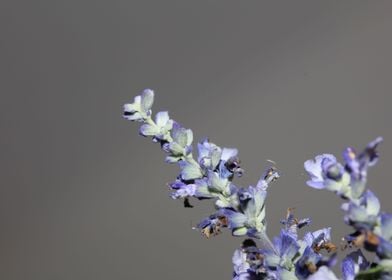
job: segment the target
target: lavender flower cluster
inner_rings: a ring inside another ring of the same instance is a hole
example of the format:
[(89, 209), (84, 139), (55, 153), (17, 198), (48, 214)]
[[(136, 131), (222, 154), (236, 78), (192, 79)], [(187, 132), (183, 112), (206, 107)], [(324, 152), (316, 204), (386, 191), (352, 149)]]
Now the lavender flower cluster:
[[(273, 165), (267, 168), (256, 185), (244, 188), (234, 185), (233, 178), (242, 176), (244, 171), (241, 167), (237, 149), (220, 147), (206, 139), (197, 143), (197, 158), (193, 154), (193, 133), (169, 117), (166, 111), (158, 112), (153, 121), (151, 108), (154, 100), (154, 92), (147, 88), (129, 104), (124, 105), (124, 118), (142, 123), (138, 132), (143, 136), (152, 137), (153, 141), (159, 143), (166, 155), (166, 163), (177, 163), (181, 170), (176, 178), (170, 185), (172, 199), (182, 199), (185, 207), (191, 207), (190, 198), (214, 200), (215, 213), (202, 220), (196, 227), (207, 238), (219, 234), (224, 227), (230, 229), (233, 236), (247, 236), (240, 249), (235, 250), (233, 257), (233, 279), (239, 280), (250, 279), (338, 279), (331, 269), (337, 262), (337, 247), (331, 241), (331, 228), (325, 228), (312, 232), (306, 232), (300, 239), (298, 232), (301, 228), (308, 226), (311, 222), (310, 218), (300, 219), (295, 218), (292, 209), (288, 209), (286, 217), (281, 222), (283, 226), (279, 235), (271, 241), (266, 234), (266, 215), (265, 202), (269, 185), (279, 178), (279, 173)], [(345, 222), (354, 228), (354, 232), (345, 237), (347, 248), (355, 248), (345, 258), (342, 263), (342, 275), (344, 280), (357, 279), (392, 279), (392, 214), (380, 213), (380, 204), (377, 198), (370, 190), (366, 190), (367, 169), (376, 163), (378, 156), (376, 149), (382, 139), (378, 138), (367, 146), (363, 152), (358, 154), (351, 148), (347, 148), (343, 154), (345, 165), (340, 164), (333, 155), (323, 154), (305, 162), (305, 168), (311, 179), (306, 183), (313, 188), (333, 191), (346, 201), (342, 205)], [(360, 247), (375, 253), (375, 259), (371, 263), (363, 256)]]

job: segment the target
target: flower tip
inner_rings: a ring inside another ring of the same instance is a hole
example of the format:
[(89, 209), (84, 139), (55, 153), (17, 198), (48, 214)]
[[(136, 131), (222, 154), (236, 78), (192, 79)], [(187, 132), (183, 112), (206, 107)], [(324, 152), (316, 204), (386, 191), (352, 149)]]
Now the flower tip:
[(379, 144), (383, 142), (384, 138), (383, 140), (383, 137), (380, 136), (376, 138), (373, 141), (369, 142), (369, 144), (367, 146), (368, 149), (375, 149)]
[(147, 88), (143, 90), (142, 95), (143, 96), (147, 96), (154, 97), (154, 91), (151, 89)]
[(141, 97), (141, 106), (144, 111), (147, 112), (150, 110), (153, 104), (154, 100), (154, 91), (150, 89), (146, 89), (142, 92)]
[(379, 143), (383, 142), (384, 140), (382, 136), (378, 136), (374, 141), (374, 142)]

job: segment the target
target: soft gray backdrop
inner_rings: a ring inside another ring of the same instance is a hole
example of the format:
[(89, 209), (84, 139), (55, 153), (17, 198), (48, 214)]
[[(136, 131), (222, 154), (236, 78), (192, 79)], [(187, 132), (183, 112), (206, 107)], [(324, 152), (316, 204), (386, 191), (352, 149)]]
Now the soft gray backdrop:
[(255, 184), (269, 159), (276, 161), (283, 177), (270, 189), (267, 205), (268, 231), (271, 236), (279, 232), (279, 219), (283, 217), (287, 207), (295, 207), (299, 217), (311, 216), (315, 222), (310, 229), (331, 225), (336, 243), (348, 230), (341, 219), (340, 200), (332, 194), (307, 188), (302, 162), (321, 152), (339, 153), (348, 144), (360, 148), (379, 134), (385, 137), (380, 164), (370, 172), (370, 185), (379, 196), (385, 211), (392, 211), (390, 178), (392, 159), (391, 105), (392, 71), (392, 1), (120, 1), (67, 0), (30, 1), (2, 0), (0, 6), (1, 144), (0, 227), (0, 280), (55, 280), (196, 279), (229, 279), (231, 275), (231, 255), (242, 239), (231, 238), (229, 232), (207, 241), (190, 228), (213, 210), (209, 201), (197, 202), (195, 209), (184, 209), (181, 202), (169, 200), (166, 184), (177, 175), (177, 168), (164, 163), (160, 148), (137, 134), (138, 125), (122, 120), (122, 104), (130, 101), (145, 87), (156, 89), (155, 110), (169, 110), (174, 118), (194, 130), (196, 140), (206, 136), (219, 145), (238, 148), (247, 175), (237, 182), (241, 185)]

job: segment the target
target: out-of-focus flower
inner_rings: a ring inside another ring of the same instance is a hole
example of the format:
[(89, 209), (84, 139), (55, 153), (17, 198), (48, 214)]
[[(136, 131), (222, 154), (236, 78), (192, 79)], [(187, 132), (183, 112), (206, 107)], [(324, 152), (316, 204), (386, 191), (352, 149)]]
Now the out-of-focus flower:
[(385, 258), (392, 259), (392, 214), (386, 213), (382, 213), (379, 218), (378, 224), (374, 230), (374, 231), (378, 236), (378, 247), (376, 252), (379, 257), (381, 258)]
[(353, 200), (342, 205), (342, 209), (346, 212), (345, 219), (346, 223), (353, 226), (358, 230), (362, 230), (363, 229), (367, 230), (372, 229), (376, 225), (380, 208), (380, 204), (378, 199), (372, 192), (368, 190), (357, 200)]

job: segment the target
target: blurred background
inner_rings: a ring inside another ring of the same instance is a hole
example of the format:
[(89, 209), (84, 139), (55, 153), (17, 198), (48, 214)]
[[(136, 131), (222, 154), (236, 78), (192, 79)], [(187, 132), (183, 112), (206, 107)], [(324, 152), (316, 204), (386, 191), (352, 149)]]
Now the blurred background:
[(284, 1), (161, 1), (41, 0), (31, 1), (3, 0), (0, 4), (0, 125), (1, 129), (0, 184), (0, 280), (167, 279), (230, 279), (232, 271), (231, 257), (234, 249), (240, 246), (242, 238), (232, 238), (228, 231), (208, 241), (191, 228), (214, 210), (210, 201), (193, 201), (195, 209), (183, 208), (182, 202), (170, 200), (166, 183), (171, 182), (178, 173), (177, 167), (165, 164), (159, 146), (138, 135), (138, 125), (122, 119), (122, 106), (147, 87), (156, 90), (154, 110), (169, 110), (172, 117), (193, 130), (196, 141), (207, 136), (218, 145), (238, 148), (246, 174), (236, 184), (246, 186), (257, 181), (270, 159), (276, 162), (283, 176), (270, 188), (267, 203), (268, 234), (277, 235), (287, 207), (295, 207), (298, 218), (312, 217), (311, 231), (330, 225), (336, 244), (350, 229), (343, 224), (340, 198), (328, 192), (315, 190), (306, 186), (303, 162), (319, 153), (334, 153), (339, 157), (344, 147), (351, 145), (360, 149), (377, 136), (384, 136), (379, 164), (369, 172), (369, 185), (381, 200), (383, 210), (392, 211), (389, 175), (392, 158), (391, 106), (392, 70), (391, 1), (316, 1), (312, 0)]

